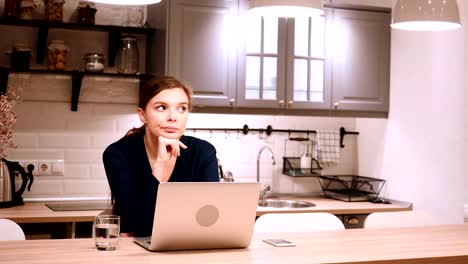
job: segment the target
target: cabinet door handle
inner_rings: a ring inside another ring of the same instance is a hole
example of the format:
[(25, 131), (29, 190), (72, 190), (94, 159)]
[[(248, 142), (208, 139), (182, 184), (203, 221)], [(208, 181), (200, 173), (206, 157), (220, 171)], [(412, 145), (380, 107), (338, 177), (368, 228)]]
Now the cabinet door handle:
[(279, 100), (278, 103), (279, 107), (283, 108), (284, 106), (284, 100)]
[(339, 102), (335, 102), (333, 105), (333, 106), (335, 110), (338, 109), (338, 108), (340, 104)]
[(229, 99), (229, 105), (232, 107), (236, 106), (235, 105), (236, 100), (234, 98), (230, 98), (232, 99)]

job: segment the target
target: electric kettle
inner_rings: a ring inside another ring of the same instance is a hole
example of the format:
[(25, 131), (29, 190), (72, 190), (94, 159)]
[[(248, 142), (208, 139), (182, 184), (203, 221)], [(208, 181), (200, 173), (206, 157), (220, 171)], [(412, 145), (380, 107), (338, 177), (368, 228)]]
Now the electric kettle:
[[(26, 188), (30, 191), (31, 186), (33, 182), (33, 176), (32, 172), (35, 167), (31, 164), (27, 166), (27, 171), (17, 162), (12, 162), (5, 159), (1, 159), (0, 164), (0, 208), (5, 208), (23, 204), (23, 200), (22, 195)], [(15, 175), (18, 171), (21, 175), (22, 183), (19, 189), (16, 191)]]

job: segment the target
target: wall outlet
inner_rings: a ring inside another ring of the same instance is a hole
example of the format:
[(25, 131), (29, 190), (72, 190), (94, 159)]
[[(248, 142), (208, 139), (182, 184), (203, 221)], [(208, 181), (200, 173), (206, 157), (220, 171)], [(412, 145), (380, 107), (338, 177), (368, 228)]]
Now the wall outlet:
[(34, 168), (32, 172), (33, 175), (36, 176), (38, 172), (38, 165), (37, 161), (26, 160), (24, 161), (20, 161), (20, 165), (24, 167), (25, 171), (27, 171), (27, 167), (30, 163), (31, 164), (35, 167)]
[(52, 162), (50, 161), (38, 161), (38, 175), (51, 175), (52, 173)]

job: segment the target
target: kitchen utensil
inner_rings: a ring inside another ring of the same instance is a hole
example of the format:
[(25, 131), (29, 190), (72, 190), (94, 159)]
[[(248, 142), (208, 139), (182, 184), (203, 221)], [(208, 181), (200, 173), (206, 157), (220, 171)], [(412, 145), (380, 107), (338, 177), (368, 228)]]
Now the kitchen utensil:
[[(23, 204), (23, 200), (22, 195), (26, 188), (30, 191), (31, 186), (33, 182), (33, 178), (32, 171), (35, 167), (31, 164), (27, 166), (28, 173), (18, 162), (12, 162), (5, 159), (0, 159), (0, 208), (10, 207)], [(21, 186), (16, 192), (15, 175), (18, 171), (21, 174), (22, 182)]]

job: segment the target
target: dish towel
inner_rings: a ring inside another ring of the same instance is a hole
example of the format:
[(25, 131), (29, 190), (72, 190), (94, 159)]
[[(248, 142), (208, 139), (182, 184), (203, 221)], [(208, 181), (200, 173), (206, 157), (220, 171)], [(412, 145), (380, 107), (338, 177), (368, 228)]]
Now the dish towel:
[(340, 159), (340, 134), (338, 130), (317, 130), (317, 145), (316, 154), (319, 164), (324, 168), (337, 165)]

